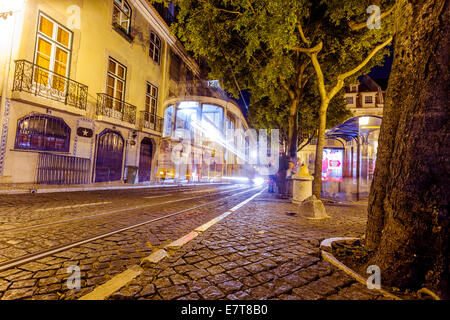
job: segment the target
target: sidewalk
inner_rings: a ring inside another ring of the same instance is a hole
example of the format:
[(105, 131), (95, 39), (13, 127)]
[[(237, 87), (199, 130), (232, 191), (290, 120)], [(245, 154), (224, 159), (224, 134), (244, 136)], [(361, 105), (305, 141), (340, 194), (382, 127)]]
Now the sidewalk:
[(277, 198), (265, 192), (252, 201), (228, 216), (160, 262), (144, 269), (143, 273), (127, 285), (112, 295), (110, 299), (188, 299), (192, 300), (203, 299), (292, 299), (299, 300), (332, 299), (358, 300), (375, 299), (385, 299), (376, 291), (370, 290), (327, 262), (321, 261), (319, 247), (320, 241), (326, 238), (341, 236), (358, 237), (364, 233), (366, 221), (366, 210), (364, 205), (336, 204), (326, 204), (327, 212), (333, 218), (321, 220), (309, 220), (297, 217), (295, 205)]
[(164, 184), (148, 183), (149, 182), (143, 183), (129, 184), (122, 181), (117, 181), (115, 182), (109, 182), (72, 185), (55, 185), (33, 184), (0, 184), (0, 195), (22, 194), (37, 193), (47, 193), (66, 192), (89, 191), (114, 190), (129, 189), (160, 188), (186, 186), (211, 185), (224, 184), (219, 182), (186, 183), (168, 183)]

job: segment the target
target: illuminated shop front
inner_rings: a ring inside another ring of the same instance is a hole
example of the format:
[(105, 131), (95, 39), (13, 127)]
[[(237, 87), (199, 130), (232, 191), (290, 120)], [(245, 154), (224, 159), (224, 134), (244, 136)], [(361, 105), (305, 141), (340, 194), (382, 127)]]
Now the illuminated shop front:
[[(363, 115), (352, 118), (337, 126), (327, 132), (326, 137), (328, 141), (334, 141), (342, 147), (337, 149), (331, 148), (324, 148), (322, 172), (323, 187), (322, 190), (325, 196), (336, 197), (341, 197), (349, 200), (353, 199), (359, 200), (368, 196), (374, 172), (377, 155), (378, 139), (382, 118), (378, 116)], [(324, 171), (324, 166), (328, 169)]]
[[(221, 181), (223, 177), (227, 178), (242, 175), (242, 170), (246, 160), (246, 140), (243, 133), (246, 129), (243, 117), (238, 107), (235, 103), (212, 98), (204, 98), (197, 100), (183, 100), (167, 105), (164, 111), (163, 140), (161, 144), (157, 177), (166, 181), (172, 180), (181, 181), (185, 180), (192, 181)], [(241, 128), (242, 133), (235, 134), (234, 128)], [(242, 140), (242, 148), (238, 148)]]

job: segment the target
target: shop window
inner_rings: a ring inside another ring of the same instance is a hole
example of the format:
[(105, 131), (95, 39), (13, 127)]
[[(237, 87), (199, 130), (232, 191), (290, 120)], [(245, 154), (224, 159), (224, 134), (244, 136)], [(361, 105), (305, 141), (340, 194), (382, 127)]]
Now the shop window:
[(63, 119), (40, 114), (32, 114), (19, 120), (16, 134), (15, 149), (23, 149), (49, 151), (69, 152), (71, 128), (65, 123)]

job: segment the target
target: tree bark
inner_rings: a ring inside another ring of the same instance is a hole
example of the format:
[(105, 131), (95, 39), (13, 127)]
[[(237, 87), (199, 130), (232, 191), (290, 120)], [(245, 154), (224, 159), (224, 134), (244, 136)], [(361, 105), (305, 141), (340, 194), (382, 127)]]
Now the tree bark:
[(425, 286), (435, 291), (443, 298), (449, 298), (450, 217), (448, 210), (448, 193), (450, 164), (448, 95), (449, 89), (448, 52), (449, 26), (449, 6), (447, 0), (398, 0), (395, 10), (394, 60), (388, 86), (380, 135), (376, 167), (369, 198), (366, 244), (369, 249), (376, 250), (369, 264), (376, 264), (381, 268), (382, 284), (403, 288), (419, 288)]
[(318, 136), (316, 148), (315, 164), (315, 168), (313, 186), (313, 195), (315, 195), (317, 199), (321, 198), (322, 173), (322, 166), (323, 152), (325, 141), (326, 117), (327, 110), (329, 101), (321, 101), (321, 105), (319, 111), (319, 123)]
[(290, 108), (290, 112), (288, 120), (288, 126), (289, 130), (288, 139), (288, 143), (286, 153), (295, 164), (296, 162), (297, 156), (298, 136), (297, 117), (298, 105), (298, 101), (294, 99)]

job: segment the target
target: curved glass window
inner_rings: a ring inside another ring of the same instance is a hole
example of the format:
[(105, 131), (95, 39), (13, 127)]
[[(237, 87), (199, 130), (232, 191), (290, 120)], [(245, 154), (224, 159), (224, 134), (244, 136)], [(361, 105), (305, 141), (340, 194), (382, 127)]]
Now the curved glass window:
[(198, 126), (199, 110), (199, 102), (185, 101), (179, 104), (177, 108), (176, 115), (176, 129), (181, 129), (192, 130)]
[(215, 105), (203, 104), (202, 111), (202, 126), (203, 132), (209, 132), (213, 131), (221, 134), (223, 133), (224, 112), (223, 108)]
[(40, 114), (35, 114), (26, 116), (18, 121), (18, 125), (16, 134), (15, 149), (26, 149), (48, 151), (52, 151), (69, 152), (71, 128), (65, 123), (63, 119)]
[(163, 136), (166, 137), (171, 136), (172, 134), (173, 115), (174, 113), (174, 106), (170, 106), (166, 108), (164, 114), (164, 121)]

